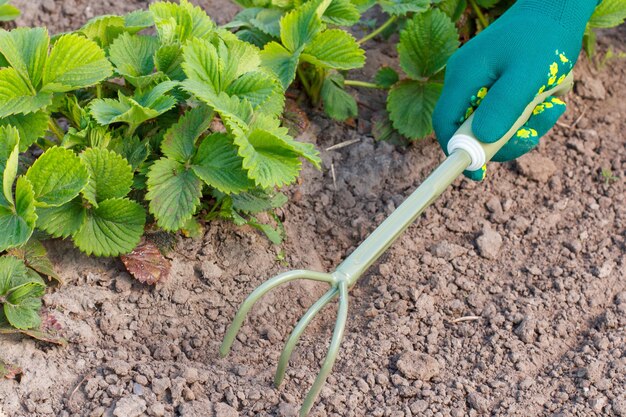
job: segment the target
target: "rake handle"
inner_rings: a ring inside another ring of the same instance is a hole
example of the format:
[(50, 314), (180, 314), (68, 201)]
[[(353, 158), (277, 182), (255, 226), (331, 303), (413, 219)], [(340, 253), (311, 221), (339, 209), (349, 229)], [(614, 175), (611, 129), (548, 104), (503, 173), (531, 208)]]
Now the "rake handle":
[(536, 96), (506, 134), (496, 142), (490, 143), (484, 143), (477, 140), (472, 130), (474, 115), (470, 116), (458, 130), (450, 141), (462, 137), (464, 142), (470, 144), (465, 150), (462, 146), (453, 151), (405, 201), (347, 258), (337, 267), (337, 272), (347, 280), (349, 287), (353, 286), (360, 277), (417, 218), (440, 195), (446, 190), (448, 186), (470, 166), (478, 165), (480, 161), (476, 161), (477, 155), (485, 159), (479, 166), (491, 160), (494, 156), (530, 118), (536, 106), (540, 104), (550, 96), (561, 96), (570, 91), (573, 85), (573, 74), (570, 72), (563, 82), (555, 87)]

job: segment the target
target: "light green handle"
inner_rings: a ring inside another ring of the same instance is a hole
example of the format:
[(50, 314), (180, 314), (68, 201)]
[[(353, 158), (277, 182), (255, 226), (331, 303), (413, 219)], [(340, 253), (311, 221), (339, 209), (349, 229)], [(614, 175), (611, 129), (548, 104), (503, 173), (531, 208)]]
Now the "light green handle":
[[(347, 281), (349, 287), (355, 284), (360, 277), (408, 227), (444, 190), (472, 164), (472, 156), (467, 152), (460, 149), (449, 155), (423, 183), (347, 258), (343, 261), (334, 274), (336, 278)], [(544, 101), (548, 96), (559, 96), (567, 93), (573, 87), (573, 76), (571, 72), (561, 84), (550, 90), (539, 94), (525, 109), (521, 116), (504, 136), (499, 140), (490, 144), (477, 141), (472, 131), (472, 116), (461, 126), (457, 133), (469, 136), (481, 146), (488, 162), (528, 120), (536, 106)]]
[(566, 94), (572, 89), (574, 82), (573, 74), (571, 71), (560, 84), (550, 90), (537, 95), (533, 101), (529, 103), (522, 114), (502, 138), (495, 142), (491, 143), (480, 142), (473, 133), (472, 126), (475, 114), (471, 115), (456, 132), (455, 136), (459, 134), (465, 135), (473, 138), (479, 142), (485, 153), (486, 158), (486, 162), (490, 161), (494, 156), (516, 133), (531, 117), (536, 106), (542, 103), (550, 96), (562, 96)]

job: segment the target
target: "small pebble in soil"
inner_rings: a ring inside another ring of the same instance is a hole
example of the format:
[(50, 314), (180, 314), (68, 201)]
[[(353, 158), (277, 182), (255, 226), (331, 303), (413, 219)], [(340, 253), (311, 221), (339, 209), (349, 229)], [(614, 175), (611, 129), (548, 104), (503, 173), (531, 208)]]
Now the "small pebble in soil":
[(431, 356), (418, 352), (413, 351), (403, 353), (398, 360), (396, 365), (401, 374), (408, 379), (427, 381), (439, 374), (440, 370), (440, 366), (437, 360)]
[(500, 251), (502, 244), (502, 238), (499, 233), (489, 228), (485, 228), (482, 233), (477, 239), (476, 242), (480, 255), (485, 258), (490, 259), (496, 259)]
[(124, 397), (117, 402), (114, 409), (113, 414), (116, 417), (138, 417), (145, 412), (147, 408), (145, 400), (140, 397), (136, 395), (129, 395), (131, 396)]
[(467, 251), (464, 247), (444, 240), (434, 245), (430, 248), (430, 252), (435, 256), (449, 261), (458, 257), (465, 254)]

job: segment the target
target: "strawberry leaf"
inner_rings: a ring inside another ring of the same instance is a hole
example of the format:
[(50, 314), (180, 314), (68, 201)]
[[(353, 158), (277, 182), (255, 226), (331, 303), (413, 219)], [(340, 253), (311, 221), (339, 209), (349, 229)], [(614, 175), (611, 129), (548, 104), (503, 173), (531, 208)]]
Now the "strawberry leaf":
[(276, 42), (269, 42), (265, 47), (261, 53), (261, 57), (262, 65), (272, 71), (280, 81), (284, 90), (288, 88), (295, 78), (301, 52), (292, 53)]
[(321, 18), (324, 22), (340, 26), (350, 26), (358, 23), (361, 17), (360, 13), (356, 5), (349, 0), (332, 0), (332, 1)]
[(94, 42), (76, 34), (62, 35), (54, 45), (50, 53), (43, 76), (43, 92), (65, 92), (93, 85), (111, 76), (113, 71), (110, 63), (105, 56), (104, 51)]
[(118, 198), (102, 201), (97, 208), (93, 208), (87, 211), (86, 219), (80, 230), (73, 235), (73, 240), (77, 247), (88, 255), (103, 256), (116, 256), (132, 251), (140, 241), (144, 231), (144, 226), (146, 218), (144, 210), (138, 203), (127, 199)]
[(324, 80), (321, 91), (321, 95), (324, 105), (324, 109), (329, 116), (336, 120), (342, 121), (354, 117), (358, 115), (358, 109), (357, 104), (353, 96), (346, 92), (344, 88), (344, 79), (339, 73), (333, 73)]
[(205, 106), (200, 106), (189, 111), (175, 124), (166, 132), (161, 147), (162, 152), (167, 157), (182, 163), (186, 163), (192, 159), (196, 151), (196, 142), (201, 135), (209, 128), (213, 118), (213, 111), (209, 108)]
[(429, 9), (430, 4), (430, 0), (378, 0), (379, 3), (383, 11), (391, 15), (404, 15), (411, 12), (416, 13), (421, 13)]
[(133, 175), (132, 168), (129, 164), (123, 157), (116, 153), (102, 148), (89, 148), (79, 156), (89, 172), (89, 182), (82, 192), (85, 199), (95, 206), (105, 200), (125, 197), (130, 191), (133, 180)]
[(47, 207), (60, 206), (72, 200), (84, 189), (88, 182), (89, 176), (87, 169), (78, 156), (71, 151), (63, 148), (53, 147), (48, 150), (34, 162), (27, 172), (26, 176), (32, 185), (35, 195), (35, 199), (38, 206)]
[(150, 211), (155, 217), (159, 226), (168, 231), (176, 231), (183, 227), (188, 220), (193, 216), (200, 204), (200, 199), (202, 195), (202, 182), (191, 169), (186, 169), (184, 165), (176, 161), (164, 158), (155, 162), (150, 169), (147, 182), (148, 188), (146, 199), (150, 202), (149, 207)]
[(296, 51), (308, 44), (323, 28), (321, 17), (330, 4), (331, 0), (312, 0), (285, 15), (280, 22), (281, 34), (280, 36), (282, 44), (291, 52)]
[(54, 267), (48, 256), (45, 248), (40, 241), (31, 238), (26, 244), (18, 248), (10, 250), (8, 254), (18, 258), (24, 261), (26, 266), (61, 283), (63, 282), (54, 269)]
[(2, 30), (0, 32), (0, 51), (10, 65), (29, 83), (31, 88), (37, 88), (41, 80), (46, 62), (49, 42), (48, 31), (44, 28), (19, 28), (9, 32)]
[(228, 135), (220, 133), (214, 133), (203, 140), (193, 161), (192, 169), (196, 175), (200, 178), (208, 185), (225, 193), (236, 193), (244, 191), (250, 188), (254, 184), (248, 177), (247, 173), (242, 167), (242, 158), (237, 154), (237, 149), (232, 140)]
[(243, 165), (244, 169), (248, 170), (249, 177), (254, 180), (257, 185), (264, 188), (291, 184), (296, 178), (300, 170), (302, 165), (299, 159), (299, 154), (294, 150), (292, 146), (273, 133), (259, 129), (255, 129), (245, 136), (236, 136), (235, 143), (239, 148), (239, 155), (243, 157)]
[(23, 78), (16, 69), (9, 67), (0, 69), (0, 118), (20, 113), (30, 113), (46, 107), (52, 103), (52, 93), (37, 92), (30, 86), (30, 82)]
[(145, 88), (155, 81), (163, 78), (163, 74), (154, 72), (155, 64), (154, 59), (156, 52), (159, 47), (159, 42), (157, 38), (153, 36), (143, 35), (133, 35), (125, 33), (117, 37), (117, 38), (111, 45), (109, 51), (109, 58), (114, 65), (118, 73), (124, 77), (129, 83), (138, 88)]
[(87, 212), (80, 197), (78, 197), (69, 202), (57, 207), (47, 207), (49, 208), (38, 207), (36, 212), (38, 216), (36, 227), (44, 231), (54, 237), (61, 238), (66, 238), (79, 230), (85, 221)]
[(401, 134), (411, 139), (423, 138), (432, 132), (432, 116), (435, 105), (441, 93), (442, 85), (438, 83), (425, 83), (409, 80), (397, 84), (390, 90), (388, 99), (387, 106), (394, 128), (398, 130)]
[(126, 255), (122, 255), (121, 259), (129, 273), (140, 282), (150, 285), (154, 285), (165, 280), (169, 275), (171, 267), (169, 260), (165, 258), (159, 249), (154, 243), (146, 241), (137, 246), (132, 252)]
[(446, 14), (439, 10), (435, 9), (415, 16), (407, 22), (405, 29), (400, 34), (400, 42), (398, 46), (401, 68), (412, 78), (418, 80), (432, 76), (444, 68), (449, 58), (456, 50), (459, 44), (458, 34), (454, 24)]
[(46, 111), (38, 111), (34, 113), (24, 114), (16, 114), (0, 119), (0, 126), (13, 126), (18, 130), (20, 139), (20, 144), (19, 146), (20, 152), (24, 152), (34, 143), (40, 138), (44, 137), (48, 129), (49, 115)]
[(32, 186), (24, 176), (18, 178), (15, 191), (15, 204), (8, 206), (0, 205), (0, 228), (3, 232), (0, 235), (0, 252), (23, 244), (29, 239), (33, 232), (37, 219), (37, 215), (35, 212), (35, 205), (34, 194)]
[(365, 53), (359, 46), (355, 39), (348, 33), (339, 29), (330, 29), (319, 33), (303, 51), (302, 59), (324, 68), (339, 69), (347, 70), (363, 66), (365, 62)]

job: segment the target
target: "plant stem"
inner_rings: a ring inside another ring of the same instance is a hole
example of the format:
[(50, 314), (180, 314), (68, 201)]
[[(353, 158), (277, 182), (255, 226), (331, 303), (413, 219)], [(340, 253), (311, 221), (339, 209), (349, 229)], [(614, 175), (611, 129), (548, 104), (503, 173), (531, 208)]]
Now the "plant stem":
[(476, 0), (469, 0), (471, 4), (471, 5), (475, 12), (484, 29), (489, 25), (489, 24), (485, 16), (475, 1)]
[(102, 84), (97, 84), (96, 89), (96, 95), (98, 99), (101, 99), (102, 97), (103, 88), (102, 90)]
[(353, 80), (345, 80), (343, 85), (350, 86), (358, 87), (371, 88), (378, 89), (382, 89), (384, 88), (374, 83), (367, 82), (363, 81)]
[(384, 30), (392, 24), (397, 20), (397, 16), (391, 16), (389, 19), (378, 28), (369, 34), (357, 41), (358, 44), (361, 44), (373, 38), (384, 31)]
[(297, 74), (308, 96), (311, 97), (312, 95), (311, 86), (308, 79), (306, 77), (301, 67), (297, 67)]
[[(58, 124), (56, 120), (51, 117), (50, 117), (48, 125), (48, 129), (55, 135), (59, 142), (61, 142), (65, 135), (65, 134)], [(46, 140), (46, 141), (51, 143), (51, 142)]]

